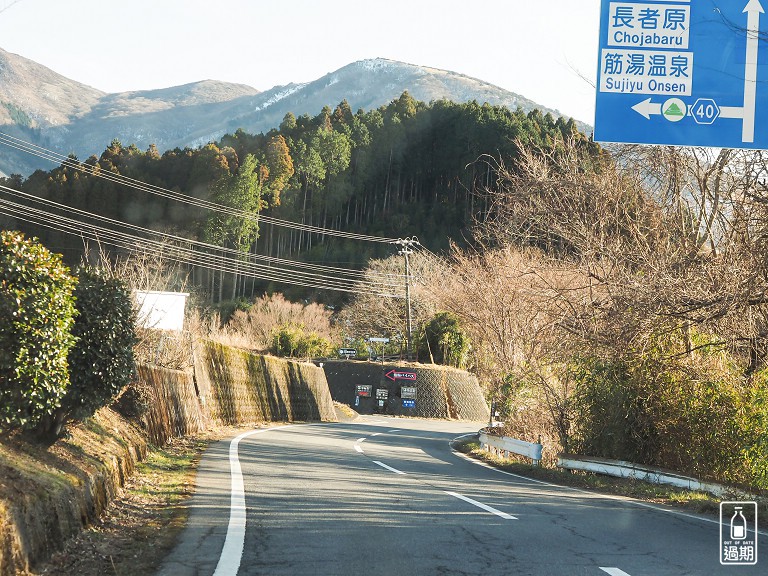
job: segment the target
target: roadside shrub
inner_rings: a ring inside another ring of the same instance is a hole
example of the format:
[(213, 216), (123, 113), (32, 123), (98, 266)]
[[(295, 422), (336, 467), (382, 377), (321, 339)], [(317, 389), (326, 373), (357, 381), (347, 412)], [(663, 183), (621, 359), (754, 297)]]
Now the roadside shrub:
[(747, 407), (747, 398), (743, 393), (744, 378), (739, 374), (722, 373), (710, 366), (708, 371), (691, 365), (667, 371), (656, 388), (656, 396), (653, 400), (653, 415), (659, 434), (658, 465), (685, 472), (697, 477), (734, 484), (752, 483), (746, 472), (742, 451), (744, 438), (740, 425), (740, 415)]
[(333, 352), (334, 344), (329, 340), (324, 338), (313, 332), (307, 332), (303, 325), (288, 324), (280, 327), (274, 333), (271, 352), (277, 356), (306, 358), (327, 356)]
[(620, 361), (610, 361), (593, 358), (579, 358), (572, 361), (573, 373), (577, 384), (574, 394), (574, 406), (577, 417), (574, 428), (572, 448), (578, 453), (609, 458), (648, 463), (654, 460), (657, 447), (655, 426), (648, 412), (649, 407), (647, 396), (643, 388), (643, 380), (638, 381), (633, 379), (628, 366)]
[(750, 388), (747, 394), (748, 401), (747, 408), (743, 411), (741, 426), (743, 433), (741, 451), (752, 485), (763, 490), (768, 490), (768, 369), (764, 369), (753, 377)]
[(61, 410), (65, 418), (83, 419), (92, 415), (96, 410), (107, 405), (131, 382), (135, 375), (134, 346), (137, 341), (135, 334), (135, 313), (130, 293), (123, 280), (107, 277), (97, 269), (83, 267), (78, 274), (78, 283), (75, 292), (78, 315), (71, 331), (78, 341), (69, 353), (70, 377), (70, 386), (62, 402)]
[(650, 357), (633, 363), (592, 359), (580, 360), (575, 396), (574, 450), (581, 454), (626, 460), (671, 469), (700, 478), (730, 484), (758, 487), (768, 487), (768, 444), (765, 440), (768, 429), (768, 412), (765, 376), (756, 378), (751, 392), (737, 367), (714, 355), (696, 354), (676, 364)]
[(221, 341), (225, 344), (234, 345), (252, 350), (264, 351), (273, 347), (275, 332), (289, 325), (302, 327), (305, 331), (308, 330), (329, 341), (339, 340), (337, 331), (333, 327), (331, 321), (331, 311), (316, 303), (305, 304), (288, 301), (282, 294), (272, 294), (256, 299), (247, 309), (243, 308), (236, 310), (227, 324), (226, 329), (230, 337), (230, 341)]
[(492, 400), (494, 408), (498, 411), (499, 417), (504, 423), (503, 435), (531, 442), (541, 442), (544, 448), (542, 461), (545, 466), (556, 466), (557, 454), (570, 450), (568, 444), (564, 447), (542, 389), (528, 376), (517, 374), (505, 374), (502, 379), (502, 383)]
[(148, 413), (152, 406), (154, 399), (154, 392), (150, 384), (142, 380), (137, 378), (128, 385), (113, 403), (112, 408), (127, 418), (139, 421)]
[(226, 323), (230, 322), (234, 315), (238, 313), (243, 314), (247, 314), (253, 304), (245, 298), (242, 297), (237, 299), (224, 301), (216, 305), (216, 309), (222, 322)]
[(431, 359), (434, 363), (451, 366), (458, 368), (466, 368), (470, 350), (469, 338), (461, 328), (458, 316), (449, 312), (439, 312), (427, 323), (418, 342), (418, 355), (422, 360)]
[(36, 241), (27, 239), (19, 232), (1, 231), (0, 236), (0, 427), (7, 428), (36, 426), (44, 417), (50, 416), (59, 405), (69, 384), (67, 355), (75, 340), (70, 332), (75, 314), (73, 293), (75, 282), (59, 255), (53, 254)]

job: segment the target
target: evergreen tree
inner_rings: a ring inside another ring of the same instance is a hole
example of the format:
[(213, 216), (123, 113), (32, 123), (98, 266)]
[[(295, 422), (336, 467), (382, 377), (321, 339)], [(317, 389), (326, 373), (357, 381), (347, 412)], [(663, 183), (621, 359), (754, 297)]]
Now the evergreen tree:
[[(267, 174), (266, 167), (260, 165), (254, 155), (247, 155), (236, 174), (226, 175), (212, 185), (212, 200), (220, 204), (246, 212), (248, 216), (242, 216), (218, 212), (212, 213), (208, 220), (205, 231), (207, 242), (234, 249), (246, 255), (259, 234), (258, 216), (265, 204), (262, 198), (263, 184)], [(232, 300), (236, 297), (238, 277), (237, 271), (233, 273), (232, 292)], [(222, 272), (219, 287), (219, 302), (222, 298), (224, 273)]]

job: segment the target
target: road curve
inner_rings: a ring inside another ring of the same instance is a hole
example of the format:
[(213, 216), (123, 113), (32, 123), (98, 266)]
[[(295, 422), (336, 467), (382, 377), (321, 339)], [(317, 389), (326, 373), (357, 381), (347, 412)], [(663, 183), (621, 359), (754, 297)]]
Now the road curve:
[(499, 473), (452, 452), (448, 440), (478, 430), (478, 424), (363, 416), (352, 423), (287, 426), (245, 433), (236, 440), (212, 444), (201, 462), (189, 522), (177, 547), (165, 560), (157, 576), (327, 575), (332, 576), (448, 575), (603, 576), (702, 576), (763, 574), (762, 560), (757, 566), (723, 567), (719, 564), (719, 526), (710, 520), (646, 505), (627, 499), (598, 495)]

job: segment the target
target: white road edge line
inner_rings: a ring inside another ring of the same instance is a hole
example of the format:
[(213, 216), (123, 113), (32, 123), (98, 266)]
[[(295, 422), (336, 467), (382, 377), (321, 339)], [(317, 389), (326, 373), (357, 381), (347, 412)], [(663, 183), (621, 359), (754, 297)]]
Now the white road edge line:
[(379, 461), (373, 461), (373, 463), (378, 465), (379, 466), (397, 474), (404, 475), (406, 475), (406, 473), (389, 466)]
[(453, 492), (446, 491), (445, 493), (458, 499), (462, 500), (486, 511), (496, 515), (504, 519), (511, 520), (517, 520), (517, 518), (508, 514), (469, 498), (457, 493)]
[(238, 449), (240, 441), (250, 436), (271, 431), (290, 427), (294, 425), (286, 425), (266, 429), (252, 430), (241, 434), (231, 441), (229, 451), (231, 483), (230, 516), (225, 542), (213, 576), (236, 576), (241, 563), (244, 546), (246, 519), (245, 493), (242, 472), (239, 460)]
[(362, 448), (359, 444), (355, 444), (354, 447), (357, 452), (362, 454), (363, 453), (364, 453)]
[(600, 567), (600, 571), (601, 570), (605, 572), (611, 576), (630, 576), (629, 574), (617, 568), (609, 567)]
[[(659, 506), (640, 501), (627, 497), (589, 491), (567, 486), (559, 485), (526, 477), (496, 468), (484, 462), (476, 460), (456, 450), (451, 447), (452, 452), (457, 456), (466, 460), (476, 465), (484, 467), (495, 472), (514, 477), (529, 482), (547, 486), (586, 494), (592, 497), (613, 500), (666, 513), (714, 524), (720, 524), (719, 520), (712, 519), (705, 517), (669, 509)], [(460, 436), (453, 440), (469, 436), (476, 436), (476, 433)], [(768, 531), (758, 530), (758, 534), (764, 535), (768, 535)]]

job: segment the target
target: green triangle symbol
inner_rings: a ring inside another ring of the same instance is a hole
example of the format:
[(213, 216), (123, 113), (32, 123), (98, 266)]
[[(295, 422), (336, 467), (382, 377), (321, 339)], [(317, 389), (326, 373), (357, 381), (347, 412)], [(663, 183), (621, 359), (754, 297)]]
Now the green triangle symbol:
[(664, 112), (665, 115), (670, 116), (683, 116), (684, 114), (683, 113), (677, 104), (673, 102)]

